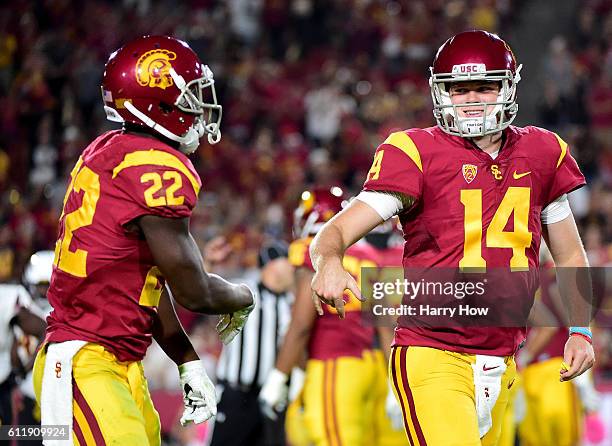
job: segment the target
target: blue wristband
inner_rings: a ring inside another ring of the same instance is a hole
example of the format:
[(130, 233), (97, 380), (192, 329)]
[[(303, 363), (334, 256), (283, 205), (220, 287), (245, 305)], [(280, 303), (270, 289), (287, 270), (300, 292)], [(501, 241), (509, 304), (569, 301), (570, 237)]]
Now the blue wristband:
[(589, 327), (570, 327), (569, 332), (570, 336), (575, 333), (583, 335), (591, 339), (592, 339), (592, 333)]

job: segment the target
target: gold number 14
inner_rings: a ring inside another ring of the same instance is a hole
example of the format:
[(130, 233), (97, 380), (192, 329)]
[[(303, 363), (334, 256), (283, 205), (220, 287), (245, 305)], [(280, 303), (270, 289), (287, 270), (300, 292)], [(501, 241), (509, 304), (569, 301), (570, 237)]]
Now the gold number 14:
[[(514, 251), (510, 263), (511, 270), (528, 270), (528, 260), (525, 251), (531, 245), (532, 234), (528, 229), (530, 194), (530, 189), (526, 187), (509, 187), (486, 230), (486, 238), (485, 243), (488, 248), (510, 248)], [(482, 255), (482, 237), (483, 227), (482, 218), (483, 212), (482, 189), (469, 189), (461, 191), (460, 200), (465, 209), (464, 218), (464, 254), (459, 263), (459, 268), (475, 268), (482, 269), (486, 268), (486, 261)], [(503, 231), (513, 214), (513, 231)]]

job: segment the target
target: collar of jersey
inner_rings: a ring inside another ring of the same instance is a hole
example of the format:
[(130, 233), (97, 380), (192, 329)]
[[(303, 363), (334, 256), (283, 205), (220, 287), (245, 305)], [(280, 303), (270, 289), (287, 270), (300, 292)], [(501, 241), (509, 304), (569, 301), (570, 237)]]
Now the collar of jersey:
[(481, 149), (470, 139), (458, 136), (450, 135), (441, 130), (443, 135), (454, 143), (462, 147), (472, 151), (480, 158), (491, 163), (498, 163), (509, 155), (512, 151), (515, 145), (516, 139), (516, 133), (512, 125), (502, 131), (502, 144), (500, 148), (498, 156), (494, 159), (487, 153)]

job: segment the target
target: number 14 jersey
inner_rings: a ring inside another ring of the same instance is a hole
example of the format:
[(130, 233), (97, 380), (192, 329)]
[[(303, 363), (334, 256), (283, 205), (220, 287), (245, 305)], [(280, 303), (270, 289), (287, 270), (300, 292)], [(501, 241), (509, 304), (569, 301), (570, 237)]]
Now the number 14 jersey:
[(49, 300), (54, 309), (48, 318), (47, 341), (58, 342), (77, 339), (101, 344), (112, 352), (122, 361), (142, 359), (152, 339), (152, 327), (164, 283), (164, 279), (155, 265), (146, 241), (139, 233), (127, 230), (126, 225), (138, 217), (148, 214), (171, 218), (189, 217), (196, 203), (201, 184), (199, 176), (185, 155), (154, 138), (114, 131), (101, 135), (86, 148), (72, 171), (59, 224), (59, 235), (55, 249), (54, 269), (48, 293)]
[[(400, 214), (405, 240), (403, 267), (476, 268), (481, 271), (491, 268), (519, 270), (538, 269), (541, 234), (541, 211), (560, 196), (585, 184), (584, 178), (564, 141), (552, 132), (535, 127), (522, 128), (511, 126), (504, 131), (504, 144), (495, 159), (464, 138), (448, 135), (437, 127), (404, 131), (391, 134), (377, 150), (363, 190), (399, 192), (414, 197), (416, 201), (412, 208)], [(410, 323), (409, 316), (401, 316), (398, 322), (395, 339), (396, 345), (418, 345), (468, 353), (502, 355), (512, 355), (526, 334), (524, 328), (500, 327), (419, 327)], [(516, 304), (531, 307), (531, 303), (517, 300)], [(525, 294), (521, 299), (533, 299), (532, 295)]]

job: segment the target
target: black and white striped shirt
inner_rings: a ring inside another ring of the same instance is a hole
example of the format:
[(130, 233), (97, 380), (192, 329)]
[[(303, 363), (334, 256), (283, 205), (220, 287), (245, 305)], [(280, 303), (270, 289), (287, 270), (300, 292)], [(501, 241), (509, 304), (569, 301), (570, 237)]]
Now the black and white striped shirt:
[(256, 306), (255, 310), (251, 313), (243, 330), (230, 344), (224, 347), (217, 365), (217, 381), (237, 388), (248, 389), (262, 386), (268, 374), (275, 365), (277, 355), (291, 318), (291, 305), (293, 301), (293, 295), (289, 292), (277, 294), (268, 289), (258, 280), (246, 281), (247, 285), (254, 291)]

